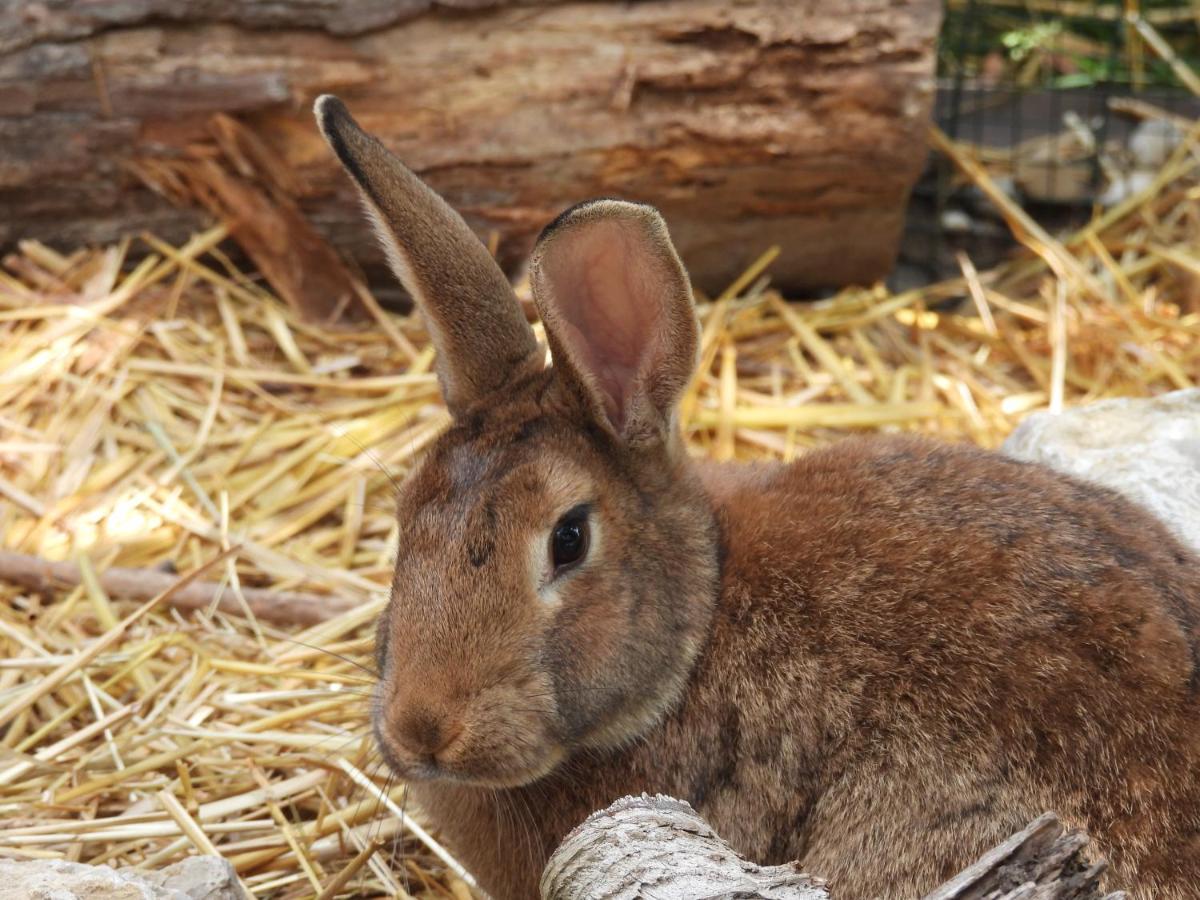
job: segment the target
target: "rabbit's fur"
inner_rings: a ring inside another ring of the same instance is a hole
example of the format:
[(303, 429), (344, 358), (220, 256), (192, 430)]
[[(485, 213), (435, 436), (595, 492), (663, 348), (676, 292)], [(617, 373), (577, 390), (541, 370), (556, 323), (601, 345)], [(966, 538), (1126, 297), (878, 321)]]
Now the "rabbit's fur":
[[(917, 898), (1046, 809), (1088, 829), (1112, 865), (1110, 884), (1140, 898), (1200, 898), (1200, 560), (1151, 516), (1113, 492), (977, 449), (897, 437), (848, 440), (785, 465), (704, 464), (688, 459), (676, 426), (676, 406), (695, 364), (698, 336), (687, 280), (657, 212), (639, 205), (603, 200), (570, 210), (542, 236), (531, 264), (532, 285), (555, 361), (547, 367), (506, 281), (461, 219), (354, 123), (338, 100), (323, 97), (316, 110), (323, 130), (362, 191), (402, 277), (429, 321), (453, 423), (399, 490), (400, 547), (391, 604), (380, 621), (374, 723), (381, 752), (483, 887), (497, 898), (536, 898), (541, 866), (567, 831), (620, 796), (646, 791), (686, 798), (739, 852), (764, 865), (796, 859), (843, 898)], [(582, 564), (555, 570), (551, 535), (570, 509), (585, 509), (592, 540)]]

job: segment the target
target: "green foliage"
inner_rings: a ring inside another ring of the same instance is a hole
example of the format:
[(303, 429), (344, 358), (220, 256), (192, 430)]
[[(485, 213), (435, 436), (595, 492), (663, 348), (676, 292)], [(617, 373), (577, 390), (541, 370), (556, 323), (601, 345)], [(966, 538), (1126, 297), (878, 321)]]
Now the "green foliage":
[(1014, 62), (1021, 62), (1034, 52), (1053, 43), (1062, 31), (1062, 21), (1034, 23), (1031, 27), (1011, 30), (999, 36), (1001, 43), (1007, 48), (1009, 56)]
[[(1168, 64), (1162, 62), (1123, 19), (1123, 0), (1032, 0), (1024, 4), (1016, 0), (948, 0), (939, 53), (939, 74), (946, 76), (986, 77), (999, 83), (1059, 88), (1086, 87), (1104, 83), (1122, 84), (1137, 87), (1180, 87), (1178, 80)], [(1189, 11), (1186, 0), (1143, 0), (1136, 6), (1184, 61), (1200, 72), (1200, 21)]]

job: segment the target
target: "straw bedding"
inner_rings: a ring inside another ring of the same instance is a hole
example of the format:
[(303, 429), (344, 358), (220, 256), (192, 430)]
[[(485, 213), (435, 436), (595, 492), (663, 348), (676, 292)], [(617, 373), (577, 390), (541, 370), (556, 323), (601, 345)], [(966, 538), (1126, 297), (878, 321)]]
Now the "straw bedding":
[[(305, 323), (219, 252), (226, 230), (220, 225), (175, 248), (147, 234), (115, 247), (64, 256), (38, 244), (23, 245), (0, 275), (0, 856), (158, 867), (193, 853), (222, 853), (254, 896), (468, 896), (470, 884), (373, 753), (367, 725), (372, 620), (382, 605), (395, 543), (392, 487), (447, 422), (432, 372), (433, 354), (419, 319), (374, 310), (374, 321), (356, 327)], [(1193, 386), (1200, 376), (1200, 165), (1195, 128), (1150, 189), (1062, 241), (1043, 233), (998, 191), (995, 198), (1028, 252), (997, 270), (977, 273), (964, 256), (962, 279), (904, 293), (858, 288), (812, 304), (786, 304), (767, 282), (773, 249), (718, 298), (701, 298), (703, 371), (684, 400), (683, 423), (695, 452), (722, 459), (793, 456), (855, 430), (909, 430), (996, 447), (1028, 411)], [(986, 193), (991, 180), (967, 150), (933, 138)], [(151, 255), (128, 264), (138, 247)], [(64, 563), (47, 575), (44, 560)]]

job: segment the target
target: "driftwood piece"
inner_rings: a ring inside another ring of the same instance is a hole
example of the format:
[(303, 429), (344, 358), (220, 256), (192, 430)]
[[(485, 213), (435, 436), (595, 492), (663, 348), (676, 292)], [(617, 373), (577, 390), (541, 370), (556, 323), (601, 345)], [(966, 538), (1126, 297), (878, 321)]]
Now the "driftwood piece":
[(977, 862), (925, 897), (924, 900), (1096, 900), (1124, 900), (1124, 892), (1104, 894), (1100, 888), (1100, 879), (1108, 866), (1104, 861), (1088, 862), (1084, 853), (1089, 841), (1085, 833), (1077, 829), (1066, 830), (1053, 813), (1046, 813), (985, 855)]
[[(332, 91), (457, 207), (482, 238), (498, 237), (498, 258), (512, 272), (539, 230), (567, 205), (590, 196), (615, 195), (652, 202), (662, 208), (699, 286), (719, 290), (772, 243), (783, 249), (772, 270), (778, 282), (799, 287), (867, 281), (885, 274), (893, 259), (907, 193), (923, 162), (939, 0), (743, 0), (663, 0), (653, 3), (484, 0), (274, 0), (237, 4), (200, 0), (0, 0), (0, 204), (0, 248), (24, 237), (64, 246), (104, 242), (146, 229), (177, 243), (201, 223), (198, 205), (174, 206), (161, 195), (154, 164), (219, 163), (238, 174), (211, 131), (214, 113), (232, 113), (295, 175), (293, 198), (316, 231), (375, 278), (383, 274), (383, 258), (360, 213), (356, 196), (318, 136), (309, 112), (314, 96)], [(301, 250), (289, 264), (303, 266), (309, 254)]]
[[(358, 602), (341, 597), (243, 587), (241, 591), (250, 610), (257, 618), (277, 624), (310, 625), (325, 621), (359, 606)], [(34, 556), (0, 549), (0, 579), (39, 592), (47, 592), (81, 584), (82, 576), (78, 565), (67, 562), (53, 562)], [(143, 601), (165, 592), (178, 582), (179, 575), (154, 570), (113, 567), (97, 574), (102, 590), (114, 597), (125, 600)], [(215, 603), (222, 612), (240, 616), (245, 614), (243, 605), (229, 586), (206, 582), (193, 582), (170, 594), (166, 602), (181, 609), (204, 609)]]
[(759, 897), (774, 900), (828, 900), (830, 895), (819, 880), (800, 873), (794, 864), (764, 867), (752, 864), (736, 854), (688, 804), (666, 796), (625, 798), (594, 814), (567, 836), (544, 868), (540, 889), (544, 900), (586, 900), (597, 897), (626, 900), (652, 896), (658, 900), (686, 900), (718, 896)]
[[(692, 900), (703, 897), (769, 898), (775, 900), (837, 900), (837, 888), (800, 871), (797, 865), (757, 866), (738, 856), (687, 803), (667, 797), (627, 797), (592, 815), (569, 835), (551, 857), (543, 873), (540, 889), (543, 900), (585, 900), (592, 897), (631, 898), (650, 896), (664, 900)], [(1085, 860), (1086, 833), (1065, 829), (1053, 813), (1046, 813), (949, 881), (925, 897), (929, 900), (1124, 900), (1124, 893), (1103, 894), (1099, 883), (1107, 864)]]

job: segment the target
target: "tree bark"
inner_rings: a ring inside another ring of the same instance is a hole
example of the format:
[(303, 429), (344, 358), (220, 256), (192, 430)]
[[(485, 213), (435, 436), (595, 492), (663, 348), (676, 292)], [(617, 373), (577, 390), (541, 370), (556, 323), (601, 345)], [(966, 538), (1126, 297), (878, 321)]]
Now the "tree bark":
[[(659, 900), (685, 900), (700, 897), (768, 898), (772, 900), (829, 900), (838, 896), (835, 888), (828, 888), (821, 879), (800, 873), (798, 864), (765, 867), (752, 864), (737, 855), (688, 804), (668, 797), (626, 797), (591, 816), (571, 833), (550, 858), (539, 886), (544, 900), (579, 900), (599, 896), (623, 900), (652, 895)], [(1098, 883), (1107, 866), (1102, 862), (1088, 864), (1082, 856), (1088, 837), (1078, 830), (1065, 830), (1054, 814), (1046, 813), (929, 895), (924, 900), (1120, 900), (1124, 894), (1103, 894)]]
[[(259, 200), (289, 198), (318, 234), (376, 276), (383, 259), (359, 211), (357, 199), (311, 123), (311, 101), (319, 92), (339, 92), (359, 118), (459, 209), (483, 238), (498, 237), (499, 258), (510, 271), (524, 258), (539, 230), (569, 203), (611, 194), (653, 203), (663, 210), (698, 285), (717, 291), (773, 243), (784, 250), (772, 270), (780, 282), (797, 288), (860, 282), (883, 276), (893, 261), (907, 193), (923, 162), (939, 0), (743, 0), (662, 0), (653, 3), (484, 0), (270, 0), (237, 4), (206, 0), (0, 0), (0, 230), (0, 246), (28, 237), (61, 246), (105, 242), (145, 229), (178, 243), (199, 224), (196, 206), (227, 216), (253, 215)], [(212, 117), (221, 112), (234, 115), (280, 168), (267, 176), (214, 133)], [(215, 164), (262, 194), (248, 201), (223, 199), (198, 167)], [(345, 288), (340, 273), (329, 283), (293, 289), (319, 296)], [(266, 237), (294, 234), (288, 221), (256, 228), (260, 245)], [(306, 248), (278, 264), (305, 268)]]

